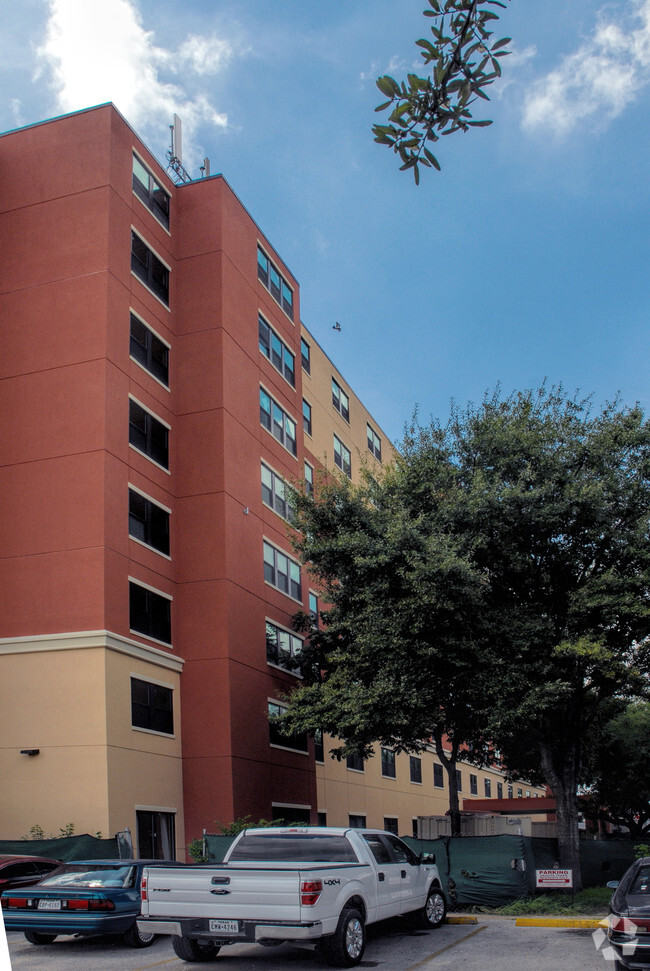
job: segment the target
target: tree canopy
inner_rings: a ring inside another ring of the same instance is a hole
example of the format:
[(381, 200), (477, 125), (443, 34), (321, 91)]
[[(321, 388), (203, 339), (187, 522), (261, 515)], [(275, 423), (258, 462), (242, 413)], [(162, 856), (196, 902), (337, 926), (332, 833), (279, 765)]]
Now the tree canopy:
[(442, 136), (492, 124), (491, 120), (473, 120), (469, 107), (478, 99), (490, 100), (485, 90), (502, 74), (499, 60), (509, 52), (504, 49), (510, 38), (493, 41), (490, 28), (499, 15), (494, 8), (505, 8), (506, 4), (497, 0), (429, 0), (423, 15), (434, 20), (431, 29), (433, 40), (421, 39), (416, 42), (429, 73), (425, 78), (411, 72), (401, 84), (389, 75), (377, 79), (377, 87), (388, 100), (379, 105), (375, 111), (391, 110), (387, 123), (373, 126), (375, 141), (392, 148), (402, 162), (401, 169), (411, 169), (418, 184), (420, 165), (440, 170), (440, 163), (429, 147)]
[(560, 387), (502, 395), (499, 390), (463, 410), (454, 407), (447, 423), (422, 426), (416, 419), (406, 431), (395, 462), (378, 482), (369, 477), (359, 486), (329, 476), (313, 497), (298, 498), (298, 552), (331, 605), (305, 654), (305, 683), (293, 693), (287, 719), (293, 730), (324, 730), (343, 740), (347, 748), (367, 753), (376, 742), (412, 751), (443, 730), (481, 753), (496, 744), (510, 771), (548, 783), (557, 801), (560, 863), (579, 872), (576, 791), (582, 778), (583, 744), (610, 698), (645, 693), (648, 664), (650, 549), (650, 426), (639, 408), (609, 404), (595, 413), (588, 400), (568, 397)]

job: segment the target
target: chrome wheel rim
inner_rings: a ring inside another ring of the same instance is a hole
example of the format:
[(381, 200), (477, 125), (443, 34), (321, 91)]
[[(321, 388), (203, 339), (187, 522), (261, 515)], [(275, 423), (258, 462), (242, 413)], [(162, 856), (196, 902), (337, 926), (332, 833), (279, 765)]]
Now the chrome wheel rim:
[(346, 951), (350, 958), (355, 959), (362, 953), (363, 947), (363, 928), (361, 922), (356, 918), (348, 922), (346, 929)]
[(427, 919), (430, 923), (438, 923), (444, 915), (444, 902), (442, 896), (437, 893), (433, 893), (428, 897), (425, 910)]

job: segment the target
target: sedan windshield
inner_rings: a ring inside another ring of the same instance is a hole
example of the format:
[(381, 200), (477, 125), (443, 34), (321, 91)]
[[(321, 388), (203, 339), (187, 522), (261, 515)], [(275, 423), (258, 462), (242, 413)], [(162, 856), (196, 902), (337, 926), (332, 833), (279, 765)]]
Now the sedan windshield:
[(61, 867), (52, 875), (41, 881), (40, 886), (67, 888), (96, 888), (100, 887), (125, 888), (134, 886), (135, 878), (135, 868), (131, 865), (98, 865), (66, 864)]

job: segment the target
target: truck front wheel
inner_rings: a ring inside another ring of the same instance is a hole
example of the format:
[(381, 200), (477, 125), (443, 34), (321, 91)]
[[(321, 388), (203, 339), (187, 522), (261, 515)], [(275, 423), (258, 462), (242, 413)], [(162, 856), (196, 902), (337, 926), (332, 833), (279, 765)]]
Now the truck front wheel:
[(433, 929), (441, 926), (445, 919), (447, 906), (445, 896), (438, 888), (432, 887), (427, 898), (425, 906), (420, 910), (413, 912), (412, 921), (414, 926), (420, 929)]
[(336, 967), (351, 967), (360, 963), (365, 949), (366, 937), (364, 920), (362, 915), (357, 909), (351, 908), (343, 911), (340, 917), (336, 931), (333, 935), (323, 938), (321, 945), (321, 949), (327, 963)]
[(187, 962), (204, 962), (213, 960), (218, 954), (220, 950), (220, 946), (210, 941), (206, 940), (183, 937), (176, 935), (172, 935), (172, 947), (178, 957)]

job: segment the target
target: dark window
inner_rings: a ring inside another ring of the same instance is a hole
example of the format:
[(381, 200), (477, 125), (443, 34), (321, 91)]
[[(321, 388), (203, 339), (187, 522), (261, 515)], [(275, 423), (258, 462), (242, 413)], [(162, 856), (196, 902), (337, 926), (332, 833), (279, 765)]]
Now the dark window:
[(170, 197), (161, 185), (134, 153), (133, 160), (133, 190), (140, 199), (151, 211), (165, 228), (169, 229)]
[(258, 326), (260, 350), (293, 387), (295, 387), (295, 357), (287, 346), (265, 320), (259, 314)]
[(398, 835), (398, 818), (394, 817), (384, 817), (384, 830), (396, 836)]
[(167, 305), (169, 305), (169, 270), (147, 245), (138, 234), (132, 231), (131, 270), (149, 289)]
[(168, 428), (134, 400), (130, 398), (129, 407), (129, 443), (165, 469), (169, 466)]
[(433, 767), (434, 783), (434, 787), (439, 788), (444, 788), (444, 784), (443, 769), (442, 764), (434, 763)]
[(170, 550), (169, 533), (169, 521), (170, 517), (168, 512), (140, 494), (129, 488), (129, 535), (164, 554), (169, 555)]
[(412, 783), (422, 783), (422, 776), (421, 759), (415, 756), (410, 756), (410, 779)]
[(359, 814), (350, 814), (348, 824), (350, 828), (364, 829), (366, 826), (366, 816)]
[(462, 774), (461, 770), (457, 769), (456, 772), (456, 781), (458, 793), (462, 791)]
[(501, 782), (497, 782), (497, 798), (499, 799), (503, 799), (503, 785)]
[(310, 345), (301, 337), (301, 364), (303, 369), (309, 374), (310, 372)]
[[(299, 862), (326, 862), (359, 863), (352, 845), (345, 836), (329, 834), (301, 833), (254, 834), (243, 835), (238, 841), (228, 862), (249, 861), (266, 861), (283, 863), (288, 860)], [(296, 812), (288, 808), (286, 812)]]
[(167, 598), (135, 583), (129, 581), (130, 609), (130, 629), (134, 631), (167, 644), (171, 644), (171, 601)]
[(381, 747), (381, 761), (382, 773), (383, 777), (396, 778), (396, 773), (395, 754), (393, 750)]
[(400, 839), (393, 835), (383, 837), (390, 846), (393, 853), (398, 863), (407, 863), (413, 865), (417, 865), (418, 859), (416, 855), (412, 849)]
[(346, 760), (347, 768), (350, 769), (363, 772), (364, 770), (364, 761), (361, 755), (357, 753), (352, 753), (346, 756)]
[(474, 795), (478, 795), (478, 779), (476, 774), (470, 773), (469, 779), (470, 785), (470, 794)]
[(308, 435), (312, 436), (312, 410), (311, 406), (307, 401), (303, 399), (302, 412), (303, 410), (303, 426), (304, 430)]
[(513, 786), (512, 784), (508, 784), (507, 790), (509, 799), (512, 799), (514, 795)]
[(147, 370), (162, 382), (166, 387), (169, 383), (169, 347), (149, 329), (141, 320), (131, 313), (130, 318), (130, 355)]
[(298, 666), (298, 661), (303, 645), (303, 640), (294, 634), (267, 621), (266, 626), (266, 645), (267, 661), (289, 670), (296, 670)]
[(372, 834), (368, 833), (363, 836), (369, 847), (376, 862), (381, 865), (385, 865), (391, 863), (392, 859), (388, 848), (382, 838), (377, 834)]
[(349, 423), (349, 399), (347, 395), (336, 381), (332, 377), (332, 402), (334, 406), (344, 419)]
[(485, 797), (490, 798), (492, 794), (491, 789), (491, 780), (485, 777), (484, 781), (484, 785)]
[(371, 426), (367, 423), (367, 442), (369, 451), (380, 461), (382, 457), (381, 443), (381, 439)]
[[(323, 734), (322, 730), (317, 730), (314, 734), (314, 743), (315, 761), (324, 762), (324, 749)], [(318, 825), (323, 826), (327, 824), (324, 822), (320, 822), (321, 815), (326, 816), (323, 814), (319, 813), (319, 820)]]
[(262, 499), (265, 504), (269, 506), (287, 521), (292, 522), (295, 517), (293, 508), (288, 500), (291, 487), (286, 485), (283, 479), (270, 469), (266, 464), (262, 462), (261, 469)]
[(273, 702), (268, 702), (269, 724), (269, 735), (271, 744), (287, 748), (295, 749), (304, 752), (308, 752), (308, 743), (306, 733), (294, 733), (288, 734), (282, 731), (280, 726), (273, 720), (287, 710), (282, 706)]
[(302, 600), (300, 565), (276, 548), (264, 540), (263, 547), (264, 569), (264, 579), (273, 586), (297, 600)]
[(136, 810), (136, 815), (138, 839), (138, 852), (141, 859), (175, 860), (175, 813)]
[(258, 245), (258, 277), (277, 302), (292, 320), (294, 311), (293, 302), (293, 291), (272, 261), (266, 255)]
[(336, 435), (333, 436), (334, 446), (334, 461), (336, 466), (344, 472), (344, 474), (351, 478), (351, 455), (350, 451), (341, 441)]
[(260, 387), (260, 422), (292, 455), (297, 456), (296, 424), (290, 416)]
[(173, 721), (173, 692), (170, 688), (131, 677), (131, 696), (132, 726), (166, 734), (173, 734), (174, 730)]

